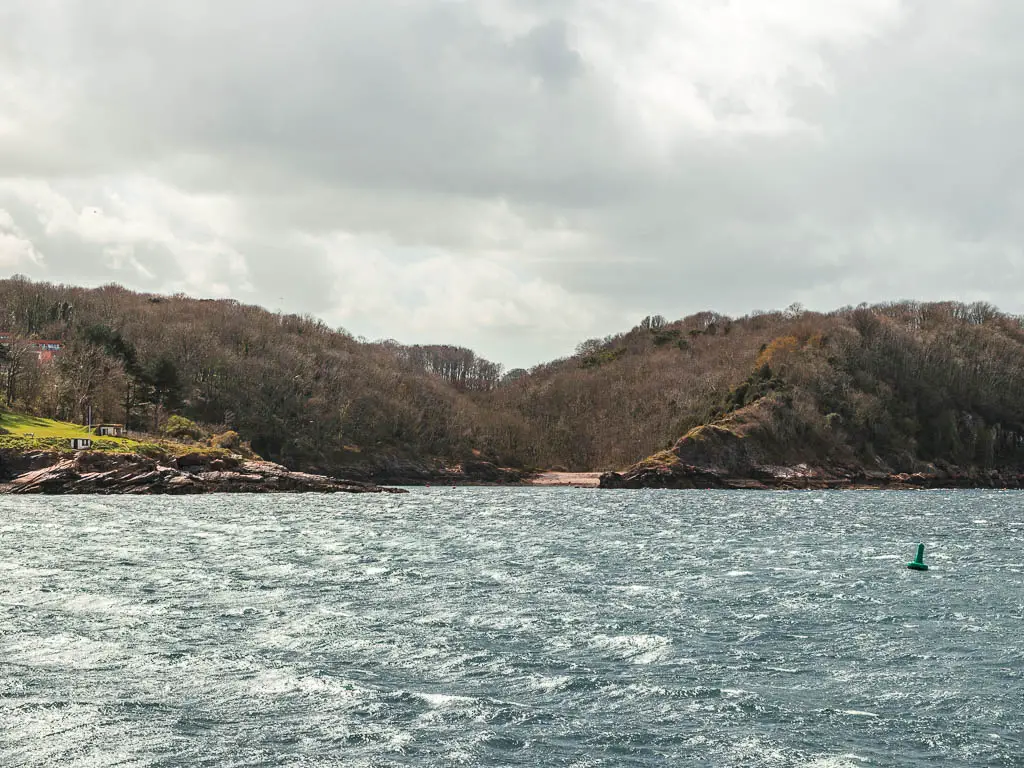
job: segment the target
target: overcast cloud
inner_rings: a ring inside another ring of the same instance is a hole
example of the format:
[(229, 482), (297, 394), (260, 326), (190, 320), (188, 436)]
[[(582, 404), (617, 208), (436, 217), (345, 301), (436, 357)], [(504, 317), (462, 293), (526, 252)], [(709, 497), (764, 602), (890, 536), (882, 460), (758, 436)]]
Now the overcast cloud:
[(1024, 311), (1024, 168), (1024, 4), (1003, 0), (178, 0), (0, 0), (0, 270), (53, 281), (94, 285), (114, 281), (139, 290), (233, 297), (283, 311), (308, 312), (369, 338), (458, 343), (515, 367), (566, 354), (582, 339), (626, 329), (651, 312), (675, 318), (705, 308), (738, 314), (800, 302), (814, 309), (900, 298), (989, 300), (1010, 311)]

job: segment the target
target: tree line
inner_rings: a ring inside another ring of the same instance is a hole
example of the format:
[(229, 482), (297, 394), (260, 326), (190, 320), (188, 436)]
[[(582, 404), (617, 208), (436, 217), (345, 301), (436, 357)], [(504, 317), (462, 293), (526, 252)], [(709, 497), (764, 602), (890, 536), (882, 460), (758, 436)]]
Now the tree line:
[[(382, 456), (460, 460), (483, 457), (510, 466), (597, 470), (620, 468), (666, 447), (695, 426), (723, 419), (755, 420), (783, 456), (810, 450), (835, 457), (866, 456), (895, 465), (934, 459), (990, 465), (1020, 461), (1024, 431), (1024, 330), (1020, 319), (986, 304), (898, 302), (815, 313), (797, 306), (735, 318), (709, 311), (672, 321), (653, 314), (625, 332), (580, 343), (573, 355), (530, 368), (507, 371), (462, 346), (364, 342), (313, 317), (275, 313), (233, 301), (135, 293), (115, 285), (92, 289), (15, 279), (0, 281), (0, 330), (14, 335), (0, 350), (0, 378), (7, 406), (55, 418), (82, 422), (91, 408), (94, 420), (123, 422), (133, 429), (159, 433), (172, 415), (184, 417), (217, 431), (236, 430), (262, 455), (296, 467), (341, 473), (349, 464)], [(42, 338), (60, 339), (64, 350), (49, 364), (35, 364), (29, 341)]]

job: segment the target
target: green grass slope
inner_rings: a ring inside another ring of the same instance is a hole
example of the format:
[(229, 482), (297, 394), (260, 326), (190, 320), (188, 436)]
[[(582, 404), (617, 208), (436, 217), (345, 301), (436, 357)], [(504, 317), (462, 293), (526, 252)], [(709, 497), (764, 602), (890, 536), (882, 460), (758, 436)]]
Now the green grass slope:
[(139, 440), (128, 438), (98, 437), (90, 434), (86, 426), (8, 411), (0, 414), (0, 449), (27, 450), (47, 450), (71, 453), (71, 439), (84, 437), (93, 439), (92, 450), (117, 453), (132, 453), (149, 456), (176, 456), (199, 452), (220, 455), (229, 453), (222, 449), (210, 448), (203, 446), (189, 445), (166, 439), (155, 439)]

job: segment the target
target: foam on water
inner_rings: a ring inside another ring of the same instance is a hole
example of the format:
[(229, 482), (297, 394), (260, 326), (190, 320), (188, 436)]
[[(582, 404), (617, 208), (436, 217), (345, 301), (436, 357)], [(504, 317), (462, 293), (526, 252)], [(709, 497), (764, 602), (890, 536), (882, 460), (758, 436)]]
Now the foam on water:
[[(964, 493), (842, 493), (597, 492), (568, 489), (428, 489), (397, 497), (267, 497), (0, 499), (0, 766), (28, 766), (742, 766), (781, 768), (845, 768), (871, 766), (1016, 766), (1024, 764), (1021, 701), (1024, 666), (1021, 494)], [(902, 567), (924, 540), (934, 569), (923, 576)]]

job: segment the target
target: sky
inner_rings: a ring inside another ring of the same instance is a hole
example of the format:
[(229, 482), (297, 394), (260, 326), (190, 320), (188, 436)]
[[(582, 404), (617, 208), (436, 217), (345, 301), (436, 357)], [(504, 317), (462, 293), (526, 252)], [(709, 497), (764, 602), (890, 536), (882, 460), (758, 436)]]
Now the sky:
[(118, 283), (137, 290), (235, 299), (286, 312), (309, 313), (364, 338), (464, 345), (511, 368), (569, 354), (581, 340), (627, 330), (650, 313), (673, 319), (705, 309), (736, 315), (800, 303), (813, 310), (899, 299), (989, 301), (1007, 311), (1024, 312), (1024, 45), (1024, 4), (1005, 0), (210, 0), (0, 0), (0, 273), (73, 284)]

